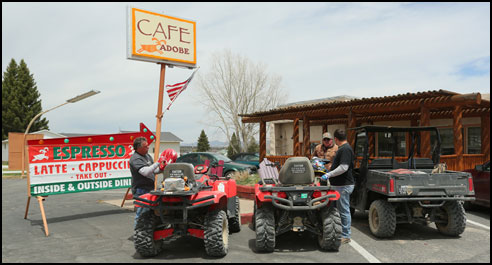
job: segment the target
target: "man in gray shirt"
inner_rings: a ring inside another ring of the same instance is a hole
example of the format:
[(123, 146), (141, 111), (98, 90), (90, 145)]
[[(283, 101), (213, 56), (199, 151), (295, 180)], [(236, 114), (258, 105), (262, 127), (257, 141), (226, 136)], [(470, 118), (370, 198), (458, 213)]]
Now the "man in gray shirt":
[[(134, 197), (140, 196), (149, 192), (154, 189), (155, 174), (159, 173), (163, 170), (165, 165), (164, 157), (162, 155), (158, 162), (154, 163), (152, 157), (148, 153), (149, 147), (146, 138), (142, 137), (137, 137), (134, 141), (133, 145), (135, 152), (130, 159), (130, 169), (132, 176), (132, 193)], [(136, 226), (136, 221), (142, 213), (144, 211), (150, 209), (146, 208), (138, 207), (136, 212), (135, 221)]]

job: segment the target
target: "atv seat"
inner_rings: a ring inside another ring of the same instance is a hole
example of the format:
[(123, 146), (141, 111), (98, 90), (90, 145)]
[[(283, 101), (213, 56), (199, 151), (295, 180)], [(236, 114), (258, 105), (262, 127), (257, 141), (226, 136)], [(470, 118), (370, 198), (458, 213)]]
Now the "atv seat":
[(166, 166), (163, 172), (163, 180), (167, 178), (183, 178), (186, 176), (188, 180), (188, 183), (193, 185), (194, 187), (195, 181), (195, 177), (193, 165), (189, 163), (171, 163)]
[(279, 182), (284, 185), (297, 185), (310, 184), (314, 183), (314, 171), (312, 165), (310, 161), (307, 157), (289, 157), (281, 169), (279, 173)]

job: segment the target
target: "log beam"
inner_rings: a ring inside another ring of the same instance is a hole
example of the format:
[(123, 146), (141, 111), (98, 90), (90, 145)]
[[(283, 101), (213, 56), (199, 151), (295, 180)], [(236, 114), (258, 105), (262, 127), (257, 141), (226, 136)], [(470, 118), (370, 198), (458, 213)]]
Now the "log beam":
[(462, 116), (463, 112), (461, 106), (455, 106), (453, 110), (453, 127), (454, 143), (454, 147), (455, 153), (457, 156), (457, 168), (454, 169), (458, 171), (464, 170), (463, 155), (463, 140), (462, 127), (463, 129), (462, 120)]
[(260, 145), (260, 160), (258, 161), (263, 161), (263, 160), (266, 156), (266, 123), (265, 121), (261, 121), (260, 124), (260, 137), (259, 141)]
[(296, 156), (300, 156), (300, 150), (299, 131), (299, 120), (298, 118), (294, 120), (293, 129), (293, 155)]

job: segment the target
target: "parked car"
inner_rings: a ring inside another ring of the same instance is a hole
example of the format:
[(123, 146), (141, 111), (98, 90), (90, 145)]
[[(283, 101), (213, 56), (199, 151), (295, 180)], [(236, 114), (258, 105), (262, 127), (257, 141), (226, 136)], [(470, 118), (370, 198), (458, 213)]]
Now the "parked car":
[(259, 154), (257, 153), (239, 153), (234, 155), (230, 158), (235, 162), (245, 164), (253, 165), (256, 166), (257, 170), (259, 167)]
[(244, 171), (248, 171), (248, 173), (255, 173), (257, 170), (255, 166), (245, 164), (241, 164), (233, 161), (227, 157), (217, 153), (205, 152), (196, 152), (194, 153), (190, 153), (183, 155), (178, 158), (176, 162), (186, 163), (190, 163), (194, 166), (202, 164), (205, 164), (205, 160), (209, 160), (211, 164), (212, 163), (218, 163), (218, 161), (223, 160), (224, 162), (223, 177), (229, 177), (236, 172)]
[(490, 207), (490, 160), (480, 165), (476, 165), (474, 169), (463, 170), (472, 174), (473, 181), (473, 185), (475, 190), (475, 196), (476, 200), (464, 203), (466, 208), (470, 207), (469, 203), (475, 204), (491, 208)]

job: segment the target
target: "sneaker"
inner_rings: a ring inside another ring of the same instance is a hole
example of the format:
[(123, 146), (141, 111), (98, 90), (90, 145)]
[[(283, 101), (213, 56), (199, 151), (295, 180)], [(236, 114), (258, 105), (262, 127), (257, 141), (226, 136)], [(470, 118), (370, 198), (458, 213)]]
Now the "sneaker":
[(351, 239), (349, 238), (341, 238), (341, 244), (343, 244), (351, 242)]

